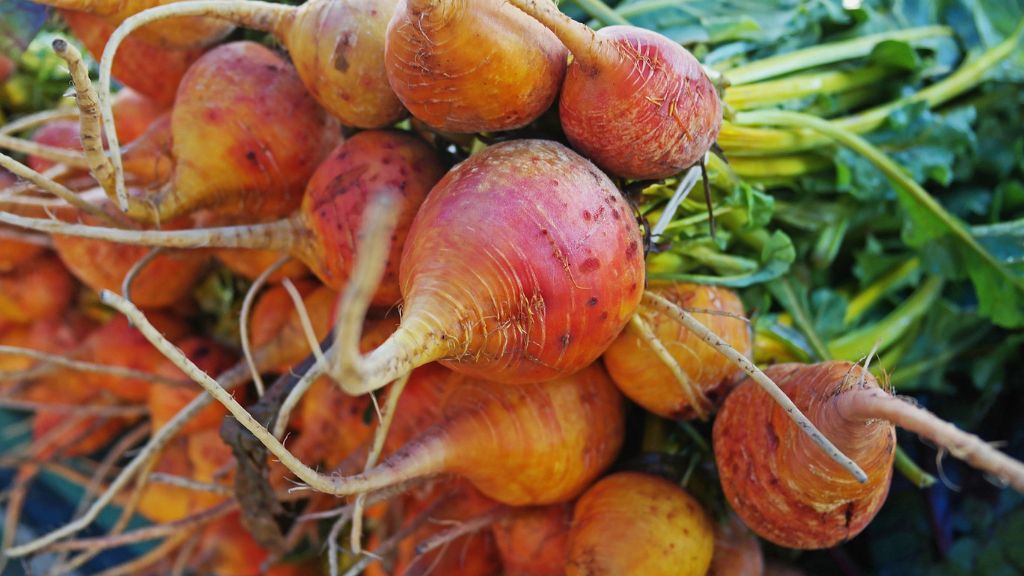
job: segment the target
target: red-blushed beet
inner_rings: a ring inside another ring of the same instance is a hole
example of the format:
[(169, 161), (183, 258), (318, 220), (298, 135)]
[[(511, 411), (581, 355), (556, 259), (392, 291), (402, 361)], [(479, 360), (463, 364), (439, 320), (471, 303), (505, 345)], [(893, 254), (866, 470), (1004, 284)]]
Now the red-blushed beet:
[(488, 132), (518, 128), (534, 120), (551, 106), (564, 76), (567, 56), (565, 49), (554, 35), (501, 0), (401, 0), (388, 28), (385, 61), (388, 78), (398, 97), (414, 117), (439, 130), (458, 133)]
[(384, 68), (385, 33), (397, 0), (312, 0), (299, 6), (294, 6), (236, 0), (228, 0), (215, 3), (190, 2), (147, 12), (146, 21), (153, 22), (185, 16), (211, 16), (253, 29), (269, 32), (287, 48), (300, 76), (315, 99), (346, 125), (362, 128), (382, 128), (393, 124), (405, 115), (405, 111), (389, 85)]
[(659, 477), (641, 473), (623, 472), (606, 477), (587, 490), (576, 503), (569, 538), (569, 559), (564, 573), (568, 576), (606, 576), (632, 574), (651, 576), (701, 576), (706, 574), (711, 562), (713, 547), (713, 524), (696, 500), (677, 485)]
[(558, 504), (549, 506), (517, 509), (501, 519), (491, 527), (501, 556), (505, 576), (564, 576), (568, 554), (568, 541), (569, 531), (572, 524), (573, 508), (572, 504)]
[(68, 307), (75, 293), (76, 286), (73, 279), (57, 258), (47, 255), (36, 259), (19, 268), (4, 274), (0, 274), (0, 322), (29, 323), (37, 320), (56, 318)]
[(895, 451), (895, 428), (884, 420), (850, 421), (838, 410), (837, 395), (856, 387), (861, 376), (871, 386), (878, 387), (874, 378), (859, 367), (843, 361), (819, 365), (782, 364), (768, 367), (765, 371), (830, 439), (868, 473), (868, 481), (860, 484), (824, 455), (807, 438), (757, 386), (746, 380), (728, 396), (715, 421), (713, 435), (716, 460), (726, 498), (743, 521), (761, 537), (785, 547), (806, 549), (829, 547), (854, 537), (874, 518), (888, 494)]
[(147, 129), (134, 140), (123, 148), (123, 163), (128, 185), (155, 187), (172, 179), (175, 165), (170, 113), (165, 113), (153, 121)]
[(765, 568), (764, 558), (759, 540), (754, 535), (733, 513), (726, 518), (715, 523), (714, 538), (714, 549), (711, 566), (708, 572), (708, 576), (763, 576)]
[(0, 55), (0, 85), (2, 85), (10, 76), (16, 68), (16, 64), (10, 59), (4, 56)]
[[(222, 249), (214, 251), (215, 258), (233, 272), (249, 280), (254, 280), (283, 256), (279, 251), (248, 249)], [(291, 258), (280, 269), (269, 276), (266, 280), (271, 283), (277, 283), (286, 278), (294, 280), (309, 276), (310, 272), (308, 268), (298, 260)]]
[[(187, 69), (204, 52), (202, 48), (179, 49), (159, 47), (134, 37), (126, 39), (113, 64), (113, 76), (126, 85), (162, 105), (169, 105), (174, 102), (178, 86)], [(117, 25), (106, 18), (72, 10), (60, 10), (63, 18), (74, 35), (80, 40), (95, 59), (100, 60), (107, 41)]]
[[(426, 576), (430, 574), (457, 574), (463, 576), (489, 576), (502, 573), (502, 566), (493, 535), (487, 530), (477, 531), (452, 540), (441, 547), (419, 555), (415, 549), (426, 540), (457, 524), (472, 520), (497, 508), (498, 504), (481, 494), (465, 481), (454, 480), (440, 483), (425, 495), (412, 494), (402, 499), (401, 515), (402, 522), (398, 529), (410, 527), (414, 522), (420, 525), (398, 544), (392, 562), (370, 564), (366, 570), (367, 576)], [(379, 541), (376, 535), (371, 541), (370, 551), (374, 549)]]
[[(104, 241), (58, 235), (53, 235), (52, 240), (55, 251), (69, 271), (84, 284), (98, 292), (105, 289), (120, 293), (124, 279), (131, 269), (150, 252), (149, 248)], [(207, 268), (209, 258), (207, 253), (200, 251), (169, 251), (155, 257), (133, 278), (130, 293), (132, 301), (140, 307), (150, 309), (168, 307), (188, 296), (192, 288)], [(80, 221), (94, 223), (98, 220), (90, 216), (79, 216)], [(164, 224), (165, 228), (176, 228), (177, 224)]]
[[(198, 395), (202, 393), (197, 387), (186, 386), (180, 387), (159, 383), (153, 383), (148, 386), (147, 404), (153, 429), (160, 429)], [(191, 337), (182, 341), (179, 347), (197, 365), (209, 374), (220, 374), (234, 365), (235, 359), (234, 355), (213, 341), (199, 337)], [(181, 428), (181, 434), (188, 434), (202, 430), (219, 429), (226, 411), (219, 403), (211, 403)], [(188, 377), (167, 360), (154, 367), (154, 372), (165, 376), (179, 378), (186, 382)], [(241, 388), (233, 394), (241, 400), (245, 393)]]
[(558, 35), (573, 55), (562, 89), (559, 106), (562, 126), (573, 147), (607, 171), (619, 176), (635, 179), (660, 179), (674, 174), (700, 161), (716, 140), (722, 122), (722, 107), (714, 87), (697, 60), (685, 48), (658, 33), (632, 26), (609, 26), (595, 32), (585, 25), (566, 16), (545, 0), (508, 0), (514, 5), (535, 17)]
[[(44, 125), (33, 134), (32, 139), (36, 143), (73, 150), (81, 150), (79, 124), (77, 120), (67, 119), (69, 120), (55, 120)], [(41, 157), (29, 155), (26, 161), (27, 166), (38, 172), (43, 172), (52, 167), (56, 162)]]
[(130, 216), (145, 221), (164, 221), (205, 208), (214, 209), (227, 216), (244, 215), (253, 220), (280, 217), (298, 208), (306, 182), (319, 163), (340, 139), (339, 125), (323, 111), (309, 95), (291, 66), (268, 48), (252, 42), (235, 42), (215, 47), (197, 60), (183, 77), (171, 116), (172, 154), (175, 162), (172, 180), (155, 194), (133, 195), (130, 199)]
[(336, 494), (349, 494), (378, 489), (415, 478), (450, 473), (462, 476), (488, 497), (509, 505), (539, 505), (566, 501), (575, 497), (614, 460), (622, 443), (624, 430), (624, 401), (600, 365), (592, 365), (572, 375), (543, 383), (512, 386), (478, 380), (467, 380), (447, 400), (441, 421), (409, 442), (374, 468), (354, 476), (332, 478)]
[[(592, 164), (559, 143), (539, 140), (518, 140), (491, 146), (452, 169), (434, 188), (418, 212), (407, 237), (399, 268), (404, 310), (399, 330), (382, 346), (353, 363), (344, 363), (334, 376), (348, 392), (375, 390), (415, 367), (437, 360), (457, 371), (503, 383), (539, 382), (572, 373), (592, 363), (608, 346), (635, 311), (645, 286), (642, 238), (629, 206), (609, 179)], [(349, 335), (342, 329), (338, 342), (346, 359)]]
[[(93, 332), (84, 340), (75, 355), (82, 360), (109, 366), (128, 368), (156, 374), (160, 366), (166, 365), (166, 360), (123, 316), (115, 316)], [(148, 397), (152, 383), (142, 380), (105, 374), (90, 374), (88, 378), (90, 387), (104, 390), (127, 402), (144, 402)], [(168, 338), (177, 339), (188, 333), (188, 326), (181, 320), (165, 313), (150, 313), (149, 318)], [(185, 378), (179, 373), (172, 376)]]
[[(233, 27), (228, 23), (213, 18), (191, 18), (186, 21), (181, 21), (149, 25), (142, 29), (136, 36), (139, 40), (151, 45), (167, 49), (200, 48), (214, 43), (230, 33)], [(112, 29), (120, 25), (122, 21), (149, 8), (182, 1), (180, 0), (40, 0), (40, 3), (55, 7), (65, 11), (77, 11), (103, 18)]]
[(444, 174), (444, 168), (436, 152), (416, 137), (405, 133), (389, 131), (367, 131), (356, 135), (339, 147), (323, 162), (310, 179), (300, 213), (302, 227), (309, 230), (310, 236), (294, 246), (293, 253), (306, 263), (328, 286), (340, 289), (348, 282), (356, 249), (355, 240), (361, 226), (364, 209), (372, 199), (383, 194), (399, 194), (398, 224), (393, 236), (384, 278), (373, 299), (373, 305), (390, 306), (401, 300), (398, 273), (400, 259), (407, 235), (414, 218), (431, 189)]
[[(680, 419), (705, 417), (725, 396), (730, 386), (742, 373), (738, 367), (679, 322), (641, 304), (636, 316), (604, 353), (603, 358), (610, 375), (625, 395), (649, 411), (667, 418)], [(741, 353), (749, 357), (751, 353), (750, 327), (745, 318), (742, 303), (736, 294), (727, 288), (685, 283), (660, 283), (649, 285), (648, 291), (653, 292), (688, 310), (700, 321)], [(666, 363), (654, 350), (643, 334), (648, 328), (678, 365), (687, 379), (680, 381)]]
[(116, 119), (116, 129), (119, 143), (124, 144), (130, 143), (141, 135), (160, 117), (168, 111), (168, 106), (148, 97), (137, 91), (127, 87), (121, 89), (114, 98), (112, 106)]

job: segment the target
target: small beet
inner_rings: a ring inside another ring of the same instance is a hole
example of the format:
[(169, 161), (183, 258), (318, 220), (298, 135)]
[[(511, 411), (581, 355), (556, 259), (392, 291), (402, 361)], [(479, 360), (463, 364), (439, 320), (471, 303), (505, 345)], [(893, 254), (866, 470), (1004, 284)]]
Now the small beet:
[(518, 128), (534, 120), (551, 106), (565, 72), (566, 50), (554, 35), (501, 0), (479, 0), (469, 3), (459, 0), (401, 0), (388, 29), (386, 51), (387, 75), (399, 98), (414, 117), (439, 130), (458, 133), (490, 132)]

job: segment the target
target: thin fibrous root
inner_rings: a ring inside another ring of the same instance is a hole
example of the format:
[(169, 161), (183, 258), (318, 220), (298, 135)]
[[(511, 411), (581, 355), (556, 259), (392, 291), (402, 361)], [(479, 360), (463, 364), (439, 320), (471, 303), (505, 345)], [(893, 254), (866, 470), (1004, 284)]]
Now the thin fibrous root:
[(102, 374), (123, 378), (129, 378), (176, 387), (186, 386), (191, 388), (189, 381), (178, 378), (174, 378), (134, 369), (84, 361), (34, 349), (7, 345), (0, 345), (0, 355), (6, 354), (23, 356), (35, 359), (41, 362), (55, 365), (75, 371)]
[(33, 156), (66, 166), (85, 170), (89, 169), (89, 164), (84, 154), (81, 152), (44, 144), (16, 137), (0, 134), (0, 148), (27, 155)]
[[(151, 457), (160, 452), (192, 418), (213, 402), (213, 396), (204, 393), (194, 398), (160, 429), (155, 432), (149, 441), (135, 457), (125, 466), (114, 480), (89, 508), (85, 513), (73, 521), (26, 544), (5, 550), (7, 557), (20, 557), (36, 552), (57, 541), (72, 535), (89, 526), (103, 510), (149, 461)], [(219, 380), (226, 390), (233, 389), (246, 381), (247, 370), (244, 364), (240, 363), (219, 376)]]
[(51, 550), (104, 550), (155, 539), (170, 535), (183, 529), (209, 523), (228, 514), (237, 509), (237, 503), (232, 501), (226, 501), (207, 509), (175, 521), (159, 524), (113, 536), (106, 536), (68, 541), (51, 546)]
[(491, 511), (466, 521), (458, 522), (450, 528), (432, 536), (418, 544), (415, 549), (417, 556), (424, 555), (465, 535), (477, 532), (490, 526), (510, 513), (510, 508), (502, 505)]
[[(364, 472), (368, 471), (376, 465), (382, 453), (387, 436), (393, 421), (399, 399), (409, 379), (409, 373), (394, 382), (389, 389), (385, 406), (378, 426), (374, 434), (372, 446), (367, 458)], [(357, 495), (354, 505), (350, 544), (353, 553), (358, 554), (362, 552), (361, 542), (363, 513), (366, 503), (366, 493)]]
[[(24, 217), (0, 212), (0, 222), (21, 228), (56, 234), (134, 245), (189, 249), (212, 248), (250, 248), (287, 251), (293, 247), (297, 238), (305, 234), (297, 219), (289, 218), (271, 223), (182, 230), (128, 230), (70, 223), (52, 219)], [(107, 220), (112, 217), (104, 213)]]
[(262, 398), (265, 391), (265, 385), (253, 355), (251, 347), (248, 325), (252, 307), (257, 296), (270, 277), (288, 261), (289, 256), (283, 256), (259, 274), (247, 291), (244, 297), (239, 318), (239, 335), (244, 359), (250, 371), (250, 375), (256, 389), (258, 397)]
[(1010, 457), (975, 435), (968, 433), (941, 419), (922, 407), (894, 396), (879, 388), (858, 388), (839, 396), (838, 400), (841, 413), (852, 419), (884, 419), (933, 442), (953, 456), (990, 475), (1002, 483), (1024, 494), (1024, 463)]
[[(116, 131), (112, 109), (111, 86), (113, 60), (122, 41), (133, 31), (151, 22), (171, 17), (186, 16), (213, 16), (228, 19), (258, 30), (271, 31), (278, 20), (295, 9), (290, 6), (258, 2), (239, 2), (197, 1), (193, 2), (179, 2), (171, 5), (155, 7), (138, 13), (124, 20), (107, 41), (100, 62), (98, 89), (103, 125), (108, 137), (110, 156), (114, 171), (115, 195), (122, 212), (129, 208), (121, 151)], [(258, 3), (262, 19), (252, 17)]]
[[(344, 576), (357, 576), (368, 565), (374, 561), (378, 560), (395, 548), (404, 539), (418, 529), (430, 519), (431, 514), (444, 503), (448, 500), (448, 496), (442, 496), (432, 503), (418, 515), (406, 526), (398, 530), (388, 538), (382, 542), (378, 546), (372, 553), (364, 552), (364, 556), (347, 571)], [(337, 539), (340, 528), (336, 533), (332, 527), (332, 533), (329, 538), (329, 559), (333, 560), (330, 567), (332, 576), (337, 576), (338, 572), (336, 556), (338, 556)], [(334, 526), (339, 527), (340, 522)]]
[(357, 396), (376, 390), (412, 370), (416, 360), (408, 355), (390, 359), (386, 364), (381, 366), (369, 364), (359, 350), (363, 324), (373, 296), (383, 277), (390, 248), (390, 239), (397, 223), (398, 212), (394, 207), (397, 200), (389, 195), (380, 195), (366, 210), (351, 275), (339, 302), (336, 319), (336, 340), (333, 351), (328, 351), (334, 361), (328, 373), (348, 395)]
[(140, 259), (134, 263), (128, 271), (123, 279), (121, 289), (122, 294), (127, 300), (131, 301), (131, 286), (137, 276), (165, 250), (161, 247), (154, 247), (149, 251)]
[(693, 382), (682, 368), (679, 363), (664, 345), (647, 322), (638, 312), (630, 318), (630, 323), (637, 331), (640, 337), (651, 349), (659, 359), (673, 375), (680, 387), (688, 403), (698, 418), (702, 420), (707, 420), (713, 407), (711, 402), (703, 392), (700, 387)]
[(183, 530), (169, 536), (163, 543), (145, 554), (131, 561), (118, 565), (96, 575), (98, 576), (133, 576), (146, 573), (149, 567), (167, 556), (193, 535), (193, 530)]
[[(0, 167), (6, 169), (18, 177), (26, 180), (45, 191), (58, 197), (83, 212), (94, 216), (114, 226), (120, 226), (119, 222), (110, 215), (97, 206), (86, 201), (78, 194), (66, 187), (44, 176), (38, 172), (18, 162), (9, 156), (0, 153)], [(6, 214), (0, 214), (4, 216), (14, 216)], [(45, 223), (49, 220), (42, 219)]]
[(306, 308), (301, 296), (290, 279), (286, 278), (282, 281), (282, 285), (291, 299), (299, 319), (304, 336), (316, 361), (287, 395), (281, 405), (274, 423), (273, 434), (283, 440), (291, 414), (309, 388), (315, 381), (314, 375), (321, 375), (328, 365), (326, 358), (317, 339)]
[(17, 133), (29, 130), (41, 125), (60, 120), (74, 119), (78, 119), (78, 110), (71, 108), (46, 110), (27, 115), (10, 122), (0, 127), (0, 135), (13, 135)]
[(804, 433), (834, 461), (841, 466), (860, 482), (867, 482), (867, 477), (863, 470), (851, 459), (844, 454), (816, 428), (812, 422), (801, 412), (777, 385), (752, 362), (737, 351), (724, 340), (674, 303), (652, 292), (644, 292), (643, 304), (676, 320), (693, 332), (705, 342), (710, 345), (743, 370), (749, 377), (762, 387)]
[(63, 39), (59, 38), (53, 41), (52, 46), (57, 55), (67, 63), (76, 94), (76, 100), (80, 113), (79, 117), (81, 145), (89, 168), (93, 176), (103, 189), (109, 194), (113, 194), (113, 167), (103, 150), (103, 141), (99, 115), (99, 103), (98, 96), (89, 77), (89, 71), (80, 52), (72, 45)]
[(99, 417), (134, 417), (143, 416), (148, 413), (148, 407), (140, 405), (113, 406), (95, 405), (53, 404), (42, 402), (36, 402), (4, 397), (0, 397), (0, 407), (7, 409), (37, 412), (46, 412), (89, 415)]

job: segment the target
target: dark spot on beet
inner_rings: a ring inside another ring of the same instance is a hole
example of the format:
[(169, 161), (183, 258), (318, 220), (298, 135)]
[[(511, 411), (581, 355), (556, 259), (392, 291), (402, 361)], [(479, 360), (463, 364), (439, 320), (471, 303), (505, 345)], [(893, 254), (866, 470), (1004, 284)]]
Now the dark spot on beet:
[(564, 333), (566, 334), (562, 335), (560, 339), (562, 348), (563, 350), (567, 348), (569, 345), (571, 337), (570, 333)]
[(607, 311), (604, 311), (600, 314), (599, 319), (603, 321), (607, 319), (609, 315)]
[(245, 155), (246, 159), (251, 162), (256, 163), (257, 159), (256, 154), (254, 151), (247, 151)]
[(584, 210), (583, 212), (583, 216), (584, 220), (589, 221), (591, 221), (592, 217), (592, 215), (588, 210)]
[(581, 263), (580, 268), (581, 272), (588, 273), (598, 270), (601, 266), (600, 261), (596, 258), (592, 257), (588, 258)]
[(598, 300), (596, 297), (592, 297), (587, 301), (587, 305), (591, 307), (596, 306), (598, 302)]
[(636, 254), (639, 247), (637, 241), (633, 240), (629, 245), (626, 250), (626, 257), (632, 258)]

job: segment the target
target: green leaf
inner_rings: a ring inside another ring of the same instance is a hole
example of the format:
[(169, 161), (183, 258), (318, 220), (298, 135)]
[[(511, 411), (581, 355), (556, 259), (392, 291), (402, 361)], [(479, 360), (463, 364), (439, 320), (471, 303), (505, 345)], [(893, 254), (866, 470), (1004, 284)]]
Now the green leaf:
[(870, 61), (880, 64), (909, 71), (913, 71), (919, 68), (921, 64), (921, 59), (911, 45), (905, 42), (893, 40), (886, 40), (876, 45), (869, 56)]

